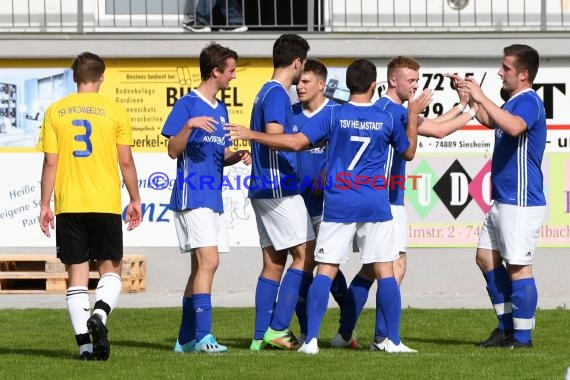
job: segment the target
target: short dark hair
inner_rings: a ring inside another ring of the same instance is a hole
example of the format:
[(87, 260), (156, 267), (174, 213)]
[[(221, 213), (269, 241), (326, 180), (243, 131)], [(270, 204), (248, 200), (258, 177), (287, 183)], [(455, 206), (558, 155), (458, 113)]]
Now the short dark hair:
[(79, 84), (91, 83), (99, 80), (105, 71), (105, 63), (98, 55), (88, 52), (83, 52), (75, 58), (71, 66), (73, 73), (73, 81)]
[(328, 73), (328, 71), (326, 67), (323, 63), (318, 60), (314, 59), (307, 59), (304, 66), (304, 72), (311, 72), (322, 79), (324, 81), (326, 81)]
[(539, 68), (539, 55), (537, 51), (533, 48), (527, 45), (518, 44), (514, 44), (504, 48), (504, 56), (511, 56), (515, 57), (515, 61), (514, 65), (518, 73), (524, 70), (528, 71), (529, 78), (529, 82), (532, 84), (533, 83)]
[(366, 93), (369, 89), (372, 83), (376, 81), (377, 71), (375, 64), (366, 59), (358, 59), (351, 63), (347, 69), (346, 76), (346, 83), (351, 94), (359, 94)]
[(222, 72), (226, 67), (226, 63), (227, 59), (232, 58), (237, 62), (238, 58), (238, 54), (234, 51), (226, 47), (224, 47), (214, 42), (212, 42), (204, 48), (201, 51), (199, 59), (201, 79), (205, 81), (209, 79), (213, 70), (216, 68)]
[(308, 50), (310, 49), (308, 42), (301, 36), (294, 34), (282, 34), (275, 42), (273, 46), (273, 62), (274, 68), (288, 67), (295, 59), (300, 58), (303, 62), (306, 59)]

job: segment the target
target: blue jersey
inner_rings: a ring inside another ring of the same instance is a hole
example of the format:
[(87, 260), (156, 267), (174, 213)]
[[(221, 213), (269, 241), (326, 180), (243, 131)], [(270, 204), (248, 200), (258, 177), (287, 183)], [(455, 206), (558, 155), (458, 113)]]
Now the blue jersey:
[[(299, 194), (298, 188), (296, 184), (296, 154), (292, 152), (286, 152), (273, 150), (266, 146), (252, 141), (251, 147), (252, 161), (252, 169), (249, 193), (249, 198), (279, 198)], [(266, 132), (266, 125), (270, 123), (278, 123), (284, 127), (284, 133), (290, 134), (298, 131), (293, 119), (293, 114), (288, 92), (279, 82), (273, 80), (264, 84), (255, 99), (252, 111), (250, 126), (251, 131)]]
[(388, 147), (391, 143), (399, 153), (405, 152), (409, 146), (409, 141), (403, 128), (394, 123), (391, 115), (371, 104), (357, 104), (349, 102), (332, 108), (330, 123), (323, 122), (302, 130), (313, 145), (323, 140), (328, 140), (327, 171), (323, 217), (324, 221), (347, 223), (356, 222), (380, 222), (392, 219), (386, 186), (385, 167)]
[[(309, 214), (312, 217), (321, 216), (323, 209), (323, 197), (315, 195), (314, 188), (314, 182), (325, 169), (326, 161), (326, 145), (297, 153), (297, 177), (300, 193), (303, 198)], [(321, 106), (311, 114), (303, 110), (302, 103), (298, 103), (293, 106), (294, 119), (297, 126), (302, 130), (305, 126), (309, 127), (322, 121), (329, 123), (331, 108), (338, 103), (328, 99)], [(317, 183), (317, 187), (321, 187), (324, 185)]]
[[(395, 154), (394, 148), (390, 146), (388, 151), (388, 155), (386, 165), (386, 173), (389, 173), (388, 181), (389, 197), (390, 204), (395, 205), (404, 205), (404, 190), (406, 171), (406, 162), (399, 154)], [(401, 125), (404, 129), (407, 129), (408, 117), (408, 111), (404, 106), (395, 102), (388, 96), (384, 96), (376, 101), (375, 105), (379, 106), (381, 109), (391, 114), (395, 123)]]
[(522, 206), (542, 206), (546, 204), (543, 188), (543, 175), (541, 169), (541, 165), (546, 143), (546, 122), (544, 104), (535, 91), (528, 89), (513, 96), (503, 105), (502, 109), (523, 119), (527, 126), (527, 130), (517, 137), (509, 136), (497, 126), (495, 130), (495, 143), (492, 161), (491, 177), (492, 185), (492, 198), (501, 203)]
[(162, 135), (168, 138), (178, 134), (190, 118), (201, 116), (210, 116), (220, 123), (215, 125), (216, 129), (212, 134), (200, 129), (193, 129), (190, 135), (185, 149), (177, 159), (177, 171), (175, 185), (172, 191), (170, 203), (170, 209), (178, 211), (203, 207), (211, 209), (216, 212), (223, 213), (222, 188), (223, 168), (225, 148), (230, 146), (230, 139), (225, 138), (224, 123), (229, 121), (227, 108), (224, 103), (218, 100), (213, 105), (196, 90), (193, 91), (177, 100), (162, 129)]

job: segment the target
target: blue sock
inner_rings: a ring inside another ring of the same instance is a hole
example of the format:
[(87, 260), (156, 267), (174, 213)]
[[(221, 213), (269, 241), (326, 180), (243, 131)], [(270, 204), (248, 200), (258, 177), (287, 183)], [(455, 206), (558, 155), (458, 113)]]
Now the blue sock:
[(270, 327), (275, 330), (281, 331), (289, 328), (290, 323), (295, 310), (299, 295), (299, 290), (304, 277), (304, 272), (297, 269), (289, 268), (284, 277), (281, 284), (278, 297)]
[(538, 297), (537, 290), (534, 278), (527, 278), (523, 279), (512, 281), (512, 290), (511, 300), (513, 307), (512, 313), (514, 325), (514, 330), (513, 335), (514, 339), (521, 343), (528, 343), (531, 339), (531, 333), (534, 326), (534, 318)]
[(332, 283), (330, 292), (333, 297), (340, 308), (341, 314), (342, 312), (347, 291), (347, 284), (346, 279), (343, 273), (339, 269), (337, 274)]
[(377, 298), (377, 303), (375, 323), (375, 332), (374, 339), (376, 343), (380, 343), (381, 342), (386, 338), (388, 337), (388, 330), (386, 322), (384, 313), (383, 312), (379, 312), (378, 307), (378, 300)]
[(318, 338), (318, 335), (322, 319), (323, 318), (328, 306), (329, 293), (332, 281), (328, 276), (318, 274), (315, 277), (309, 289), (307, 310), (308, 318), (308, 329), (306, 337), (306, 342), (308, 342), (314, 338)]
[(400, 343), (400, 337), (399, 333), (401, 314), (401, 299), (400, 290), (394, 277), (386, 277), (378, 280), (378, 289), (376, 297), (376, 330), (380, 330), (378, 325), (382, 320), (382, 316), (379, 314), (383, 314), (383, 320), (386, 322), (387, 336), (396, 346)]
[(342, 335), (344, 340), (349, 340), (352, 334), (359, 316), (368, 298), (369, 292), (373, 282), (356, 274), (349, 287), (346, 294), (340, 320), (340, 326), (338, 332)]
[(255, 299), (255, 331), (253, 340), (261, 340), (269, 326), (271, 321), (279, 287), (279, 282), (265, 278), (259, 276), (256, 288)]
[(211, 294), (194, 294), (192, 297), (192, 302), (195, 312), (196, 323), (195, 338), (198, 343), (202, 338), (211, 333), (212, 321), (212, 317)]
[(513, 327), (511, 299), (512, 288), (510, 279), (506, 269), (503, 265), (501, 265), (493, 270), (483, 274), (487, 283), (487, 290), (498, 319), (498, 329), (505, 331), (512, 331)]
[(191, 297), (183, 297), (182, 306), (182, 319), (179, 331), (178, 342), (182, 345), (191, 341), (195, 339), (196, 317), (195, 311), (193, 306)]
[(299, 322), (300, 332), (306, 336), (307, 330), (307, 307), (308, 291), (313, 279), (312, 273), (303, 272), (303, 277), (299, 291), (299, 296), (295, 310)]

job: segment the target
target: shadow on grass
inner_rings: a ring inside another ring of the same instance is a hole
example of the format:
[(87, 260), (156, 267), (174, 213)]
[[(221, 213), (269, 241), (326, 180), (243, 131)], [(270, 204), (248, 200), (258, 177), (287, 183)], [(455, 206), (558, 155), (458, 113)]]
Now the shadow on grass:
[(474, 346), (478, 344), (478, 341), (471, 341), (459, 340), (449, 339), (435, 338), (413, 337), (408, 337), (405, 339), (406, 343), (412, 342), (432, 344), (448, 346), (452, 345), (459, 346), (467, 345), (470, 346)]
[(229, 347), (240, 348), (245, 348), (249, 349), (251, 343), (251, 339), (237, 338), (225, 338), (221, 337), (219, 340), (221, 344), (225, 345)]
[(57, 358), (72, 359), (76, 357), (69, 351), (65, 350), (53, 350), (33, 348), (26, 347), (22, 348), (4, 347), (0, 347), (0, 355), (18, 355), (30, 357), (30, 356), (47, 357)]
[(172, 351), (173, 349), (175, 340), (171, 342), (164, 340), (164, 343), (143, 341), (123, 340), (111, 340), (110, 343), (113, 346), (131, 347), (142, 348), (146, 348), (160, 350), (165, 350)]
[[(112, 346), (114, 346), (144, 348), (154, 349), (162, 351), (172, 351), (174, 347), (176, 340), (176, 335), (171, 339), (164, 339), (163, 343), (159, 342), (138, 341), (126, 340), (113, 340), (110, 342)], [(239, 348), (248, 349), (251, 343), (251, 339), (237, 338), (218, 338), (220, 344), (222, 344), (232, 348)]]

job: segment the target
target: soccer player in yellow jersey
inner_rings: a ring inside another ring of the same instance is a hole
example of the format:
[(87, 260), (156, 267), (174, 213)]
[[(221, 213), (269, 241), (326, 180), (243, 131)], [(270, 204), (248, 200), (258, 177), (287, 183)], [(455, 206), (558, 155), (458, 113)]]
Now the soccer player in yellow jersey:
[[(125, 221), (130, 231), (141, 223), (141, 213), (137, 174), (131, 151), (132, 139), (131, 124), (129, 116), (123, 107), (98, 93), (105, 69), (104, 61), (95, 54), (86, 52), (79, 55), (72, 64), (73, 78), (77, 85), (77, 92), (54, 103), (46, 110), (37, 149), (44, 152), (41, 189), (40, 227), (46, 236), (50, 237), (50, 229), (54, 229), (54, 213), (51, 209), (50, 202), (53, 192), (57, 220), (56, 241), (58, 258), (66, 265), (69, 277), (66, 299), (67, 307), (82, 360), (107, 360), (110, 353), (106, 324), (107, 317), (116, 305), (121, 291), (121, 262), (123, 254), (119, 166), (130, 197), (130, 202), (125, 211)], [(100, 277), (95, 294), (96, 301), (91, 316), (88, 292), (89, 260), (97, 260)]]

